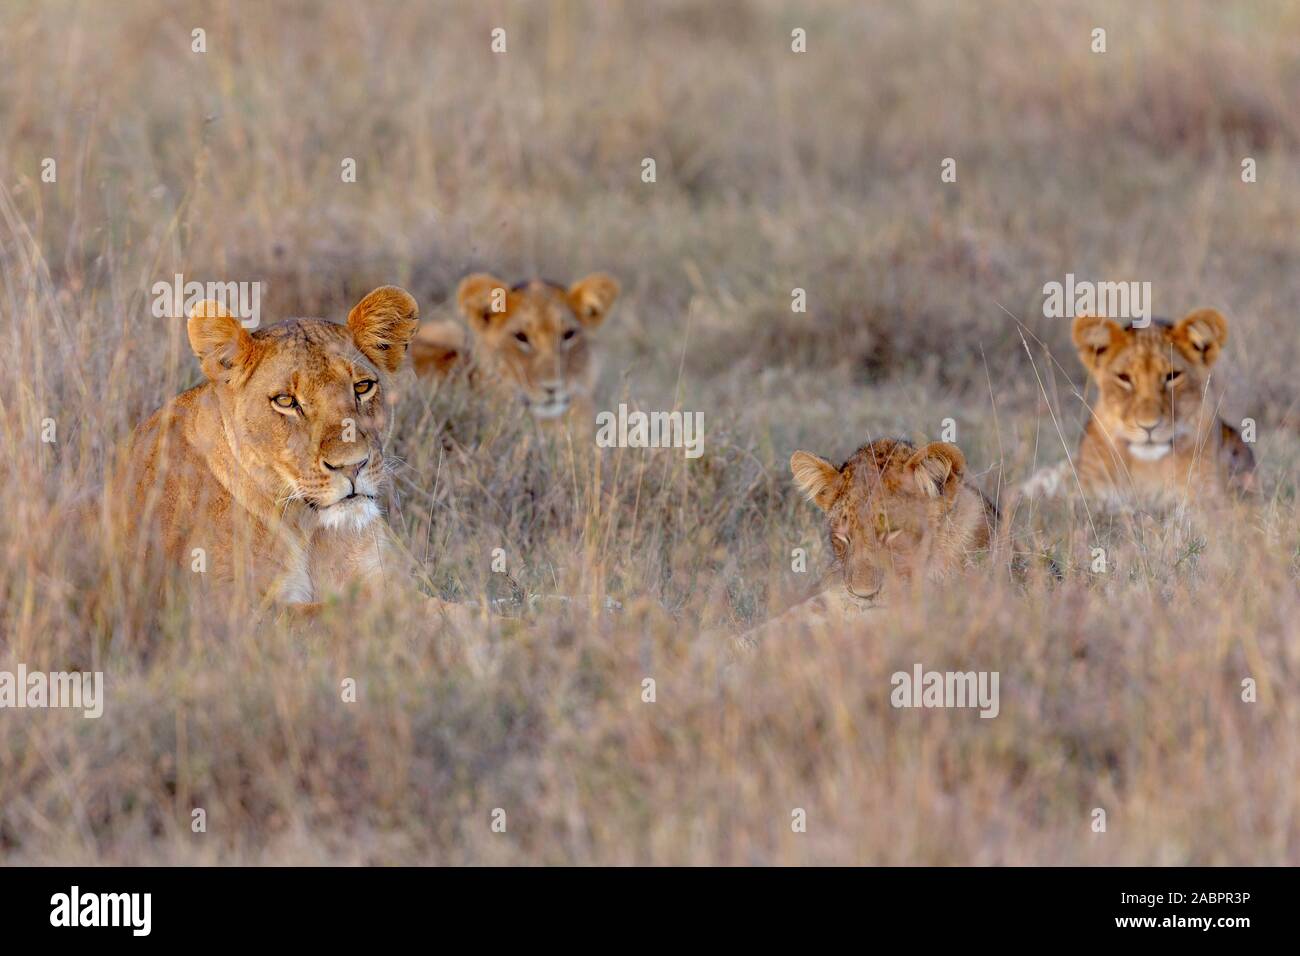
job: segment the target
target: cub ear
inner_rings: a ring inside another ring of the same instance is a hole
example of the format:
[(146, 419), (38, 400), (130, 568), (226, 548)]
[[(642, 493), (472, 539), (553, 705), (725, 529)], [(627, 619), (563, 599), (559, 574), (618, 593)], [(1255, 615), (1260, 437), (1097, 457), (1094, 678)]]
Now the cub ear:
[(573, 284), (567, 292), (570, 305), (576, 315), (585, 326), (595, 327), (605, 320), (620, 292), (620, 285), (613, 277), (603, 273), (593, 273)]
[(205, 375), (214, 382), (224, 382), (230, 379), (232, 369), (241, 364), (251, 351), (252, 339), (248, 331), (217, 301), (203, 300), (192, 307), (187, 327), (189, 341)]
[(790, 460), (790, 467), (796, 484), (808, 499), (823, 510), (829, 509), (835, 499), (838, 488), (840, 476), (839, 470), (828, 461), (816, 455), (803, 451), (795, 451)]
[(364, 297), (349, 313), (347, 323), (357, 346), (363, 354), (381, 368), (391, 373), (399, 368), (411, 339), (419, 327), (419, 310), (417, 302), (407, 291), (395, 286), (384, 286), (374, 290)]
[(931, 498), (952, 496), (960, 485), (966, 466), (964, 455), (957, 446), (944, 442), (932, 442), (915, 453), (904, 465), (905, 471), (912, 474), (917, 486), (922, 493)]
[(509, 285), (487, 273), (476, 273), (464, 278), (458, 287), (457, 300), (459, 309), (476, 331), (486, 330), (495, 321), (505, 316)]
[(1227, 340), (1227, 320), (1218, 310), (1211, 308), (1202, 308), (1193, 311), (1180, 320), (1170, 331), (1170, 339), (1188, 359), (1199, 362), (1208, 367), (1217, 360)]
[(1096, 316), (1081, 316), (1075, 319), (1072, 329), (1072, 337), (1082, 363), (1090, 372), (1095, 371), (1104, 365), (1124, 344), (1126, 334), (1124, 329), (1117, 323), (1110, 319)]

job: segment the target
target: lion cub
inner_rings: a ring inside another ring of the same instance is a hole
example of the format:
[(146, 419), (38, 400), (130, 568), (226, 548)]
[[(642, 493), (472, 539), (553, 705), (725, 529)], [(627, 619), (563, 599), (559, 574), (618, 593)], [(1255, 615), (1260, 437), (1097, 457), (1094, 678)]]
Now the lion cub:
[(188, 323), (188, 339), (208, 381), (176, 396), (136, 429), (116, 484), (137, 555), (161, 554), (168, 563), (188, 566), (201, 555), (206, 580), (224, 587), (239, 582), (262, 599), (309, 606), (354, 584), (378, 585), (383, 571), (395, 568), (378, 497), (387, 478), (384, 455), (387, 420), (385, 392), (418, 326), (418, 304), (404, 289), (383, 286), (364, 297), (350, 312), (345, 325), (320, 319), (291, 319), (251, 332), (212, 301), (195, 305)]
[[(1227, 342), (1227, 320), (1216, 309), (1204, 308), (1193, 311), (1175, 323), (1157, 319), (1149, 327), (1138, 329), (1096, 316), (1078, 317), (1073, 324), (1073, 337), (1081, 362), (1101, 392), (1073, 463), (1085, 495), (1118, 505), (1133, 500), (1156, 505), (1166, 505), (1234, 490), (1250, 491), (1254, 484), (1255, 456), (1236, 430), (1218, 418), (1206, 401), (1210, 370)], [(1021, 487), (1027, 495), (1053, 495), (1073, 484), (1068, 462), (1039, 472)]]
[(519, 402), (538, 420), (555, 420), (571, 414), (575, 420), (591, 417), (591, 392), (597, 372), (591, 335), (608, 316), (621, 290), (616, 280), (602, 273), (592, 274), (568, 287), (536, 279), (510, 286), (487, 273), (468, 275), (459, 285), (456, 301), (470, 328), (469, 340), (460, 326), (447, 320), (426, 325), (414, 339), (411, 349), (412, 365), (417, 375), (445, 377), (458, 368), (465, 369), (473, 385), (488, 388)]
[(963, 453), (953, 444), (937, 441), (919, 448), (905, 440), (885, 438), (864, 445), (838, 469), (825, 459), (804, 451), (796, 451), (789, 462), (797, 487), (826, 514), (826, 526), (844, 592), (860, 602), (875, 602), (891, 580), (906, 580), (918, 575), (936, 579), (965, 565), (975, 553), (989, 550), (997, 520), (996, 508), (977, 490), (964, 481), (966, 465)]
[(796, 486), (826, 515), (826, 529), (835, 558), (832, 575), (839, 580), (826, 590), (741, 637), (741, 644), (752, 644), (764, 634), (839, 612), (870, 608), (887, 598), (891, 587), (919, 575), (934, 581), (959, 570), (992, 547), (999, 517), (996, 507), (964, 479), (966, 464), (963, 453), (953, 443), (935, 442), (919, 447), (903, 439), (885, 438), (863, 445), (840, 468), (807, 451), (796, 451), (789, 462)]

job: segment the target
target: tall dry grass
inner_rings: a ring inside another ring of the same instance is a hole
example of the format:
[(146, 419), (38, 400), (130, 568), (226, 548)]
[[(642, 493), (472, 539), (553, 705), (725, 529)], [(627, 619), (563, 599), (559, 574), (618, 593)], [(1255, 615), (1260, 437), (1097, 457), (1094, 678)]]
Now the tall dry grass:
[[(60, 711), (0, 711), (0, 857), (9, 862), (1300, 863), (1300, 532), (1295, 505), (1300, 183), (1297, 169), (1300, 11), (1283, 3), (556, 3), (8, 3), (0, 11), (0, 427), (5, 503), (0, 522), (0, 669), (103, 669), (109, 698), (98, 722)], [(366, 289), (393, 281), (414, 291), (428, 318), (446, 315), (456, 279), (483, 266), (505, 277), (614, 272), (626, 294), (604, 331), (603, 399), (705, 412), (705, 457), (570, 443), (455, 389), (409, 391), (398, 410), (390, 522), (443, 596), (510, 607), (520, 593), (593, 598), (445, 630), (412, 598), (387, 607), (337, 605), (310, 629), (253, 616), (238, 602), (197, 614), (185, 572), (157, 597), (138, 588), (98, 526), (72, 517), (95, 500), (108, 457), (140, 419), (199, 377), (180, 325), (150, 317), (150, 286), (172, 276), (263, 281), (265, 316), (342, 315)], [(1053, 553), (1066, 570), (1061, 585), (1020, 587), (985, 568), (951, 589), (915, 594), (840, 630), (789, 634), (736, 661), (725, 638), (795, 600), (830, 563), (817, 516), (791, 492), (784, 462), (796, 447), (839, 458), (874, 434), (936, 435), (946, 417), (990, 494), (1061, 458), (1085, 419), (1087, 394), (1062, 321), (1042, 318), (1041, 286), (1066, 274), (1152, 281), (1159, 314), (1215, 304), (1232, 319), (1231, 344), (1215, 375), (1227, 419), (1256, 418), (1264, 495), (1223, 515), (1102, 516), (1067, 503), (1015, 510), (1016, 542)], [(889, 675), (914, 665), (1001, 672), (1001, 716), (892, 710)], [(508, 54), (488, 52), (492, 27), (507, 28)], [(809, 574), (790, 573), (794, 547), (809, 549)], [(939, 183), (940, 160), (958, 159), (958, 183)], [(789, 53), (792, 28), (808, 30), (809, 53)], [(808, 290), (809, 314), (789, 312), (793, 287)], [(1106, 27), (1109, 52), (1089, 53), (1089, 32)], [(1108, 574), (1088, 570), (1095, 546), (1108, 549)], [(207, 30), (208, 53), (190, 53), (192, 28)], [(1258, 182), (1240, 182), (1242, 157), (1257, 159)], [(58, 183), (40, 182), (42, 158), (57, 159)], [(341, 158), (357, 160), (358, 182), (340, 182)], [(490, 572), (492, 549), (505, 549), (509, 575)], [(658, 182), (640, 182), (644, 156), (657, 159)], [(207, 810), (208, 832), (191, 833), (192, 808)], [(1258, 681), (1258, 702), (1241, 702), (1242, 678)], [(348, 676), (361, 688), (355, 705), (339, 699)], [(808, 812), (807, 833), (790, 831), (794, 807)], [(1107, 809), (1107, 833), (1091, 831), (1094, 807)], [(493, 809), (507, 811), (507, 833), (491, 832)]]

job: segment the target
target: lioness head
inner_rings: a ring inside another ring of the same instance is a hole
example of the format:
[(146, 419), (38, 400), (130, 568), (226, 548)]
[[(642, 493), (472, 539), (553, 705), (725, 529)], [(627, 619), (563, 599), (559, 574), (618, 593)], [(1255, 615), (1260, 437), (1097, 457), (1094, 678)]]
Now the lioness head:
[(1155, 461), (1170, 453), (1177, 438), (1195, 434), (1216, 423), (1216, 415), (1202, 407), (1205, 382), (1227, 339), (1227, 320), (1217, 310), (1207, 308), (1196, 310), (1175, 323), (1158, 320), (1139, 330), (1102, 317), (1079, 317), (1073, 323), (1073, 339), (1083, 364), (1100, 389), (1100, 400), (1093, 412), (1106, 434), (1140, 460)]
[(955, 445), (939, 441), (920, 447), (899, 439), (880, 439), (863, 446), (838, 469), (823, 457), (797, 450), (789, 462), (797, 487), (826, 514), (826, 527), (844, 588), (858, 600), (874, 601), (891, 578), (906, 580), (916, 575), (935, 577), (960, 564), (970, 549), (987, 546), (989, 529), (981, 495), (964, 486), (965, 456)]
[(619, 285), (612, 277), (599, 273), (590, 275), (567, 288), (537, 279), (510, 286), (490, 275), (481, 273), (466, 277), (458, 288), (457, 301), (475, 339), (474, 356), (507, 383), (536, 417), (544, 419), (562, 416), (574, 400), (589, 395), (593, 370), (590, 334), (604, 321), (619, 293)]
[(383, 451), (386, 423), (385, 387), (401, 363), (407, 344), (418, 326), (418, 305), (408, 293), (396, 287), (382, 287), (365, 296), (351, 311), (345, 325), (317, 319), (290, 319), (251, 333), (214, 301), (196, 304), (187, 325), (190, 343), (219, 399), (223, 427), (240, 466), (269, 495), (280, 501), (302, 499), (326, 528), (362, 528), (380, 514), (378, 495), (385, 477)]

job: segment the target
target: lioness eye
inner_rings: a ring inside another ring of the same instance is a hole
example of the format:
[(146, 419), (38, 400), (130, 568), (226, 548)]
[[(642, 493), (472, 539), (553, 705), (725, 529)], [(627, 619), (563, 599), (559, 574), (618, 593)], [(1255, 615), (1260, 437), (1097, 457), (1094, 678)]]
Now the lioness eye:
[(354, 388), (355, 394), (359, 397), (369, 394), (375, 386), (376, 382), (373, 380), (363, 380), (355, 383)]
[(273, 397), (272, 401), (277, 407), (287, 409), (294, 407), (296, 400), (292, 395), (286, 394), (280, 394)]
[(1169, 371), (1164, 378), (1167, 385), (1171, 385), (1180, 380), (1183, 374), (1181, 371)]
[(1126, 373), (1119, 373), (1116, 377), (1121, 384), (1127, 387), (1131, 385), (1131, 377)]
[(577, 334), (577, 330), (570, 328), (565, 331), (562, 338), (566, 341), (573, 339)]
[(520, 331), (515, 333), (515, 339), (524, 345), (528, 345), (529, 341), (528, 336), (524, 332)]

